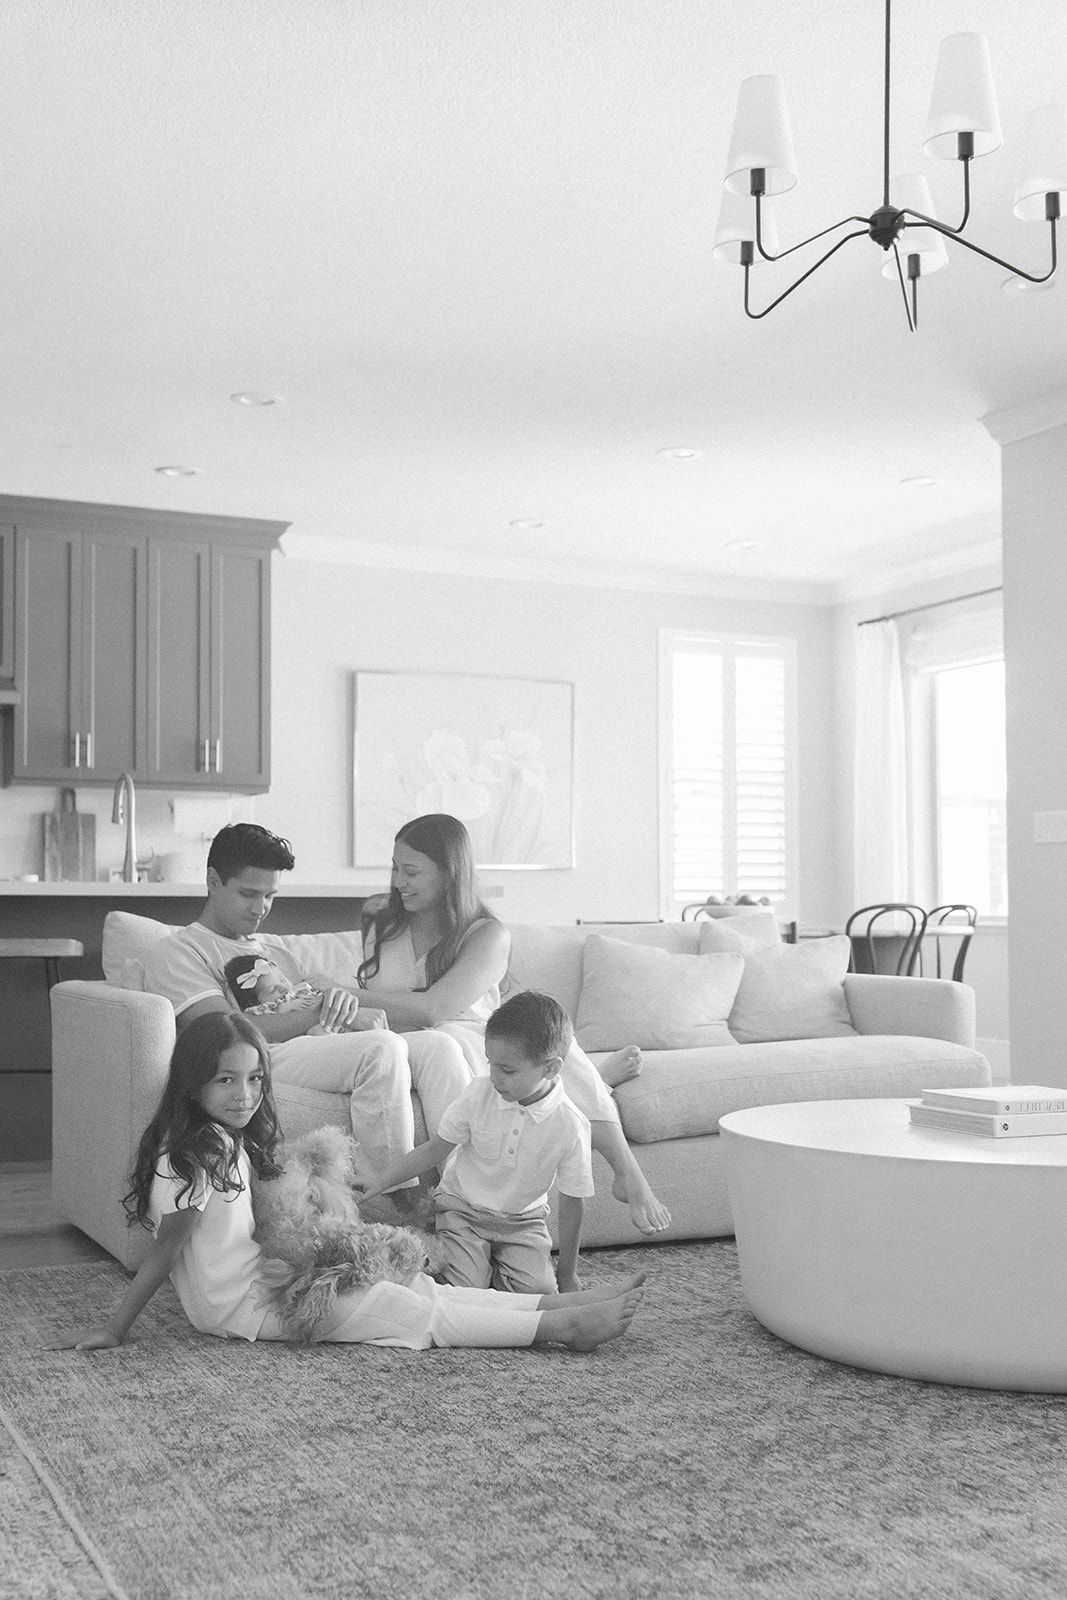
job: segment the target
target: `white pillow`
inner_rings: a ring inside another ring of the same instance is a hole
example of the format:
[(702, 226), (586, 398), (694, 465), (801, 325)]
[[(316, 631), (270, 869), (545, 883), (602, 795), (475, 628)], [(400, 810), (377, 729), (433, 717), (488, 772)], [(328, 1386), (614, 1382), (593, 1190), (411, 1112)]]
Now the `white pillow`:
[[(129, 989), (144, 990), (145, 968), (155, 945), (178, 929), (178, 925), (168, 925), (136, 914), (114, 911), (105, 917), (102, 951), (102, 962), (106, 979), (112, 985)], [(262, 934), (265, 946), (283, 949), (290, 953), (301, 971), (329, 976), (346, 983), (354, 983), (356, 971), (363, 958), (362, 938), (358, 930), (285, 935)]]
[(112, 910), (105, 917), (102, 944), (102, 964), (107, 982), (118, 987), (143, 991), (145, 984), (145, 970), (148, 959), (156, 944), (178, 929), (144, 916)]
[(783, 943), (766, 946), (735, 932), (729, 921), (713, 920), (701, 923), (701, 949), (707, 952), (738, 952), (744, 955), (744, 971), (729, 1018), (730, 1033), (740, 1043), (851, 1035), (857, 1033), (851, 1022), (843, 984), (851, 949), (849, 938), (842, 935), (803, 941), (795, 945)]
[(736, 954), (676, 954), (591, 933), (584, 943), (582, 988), (576, 1019), (576, 1035), (583, 1050), (608, 1051), (633, 1043), (645, 1049), (679, 1049), (733, 1044), (726, 1021), (743, 972), (744, 960)]

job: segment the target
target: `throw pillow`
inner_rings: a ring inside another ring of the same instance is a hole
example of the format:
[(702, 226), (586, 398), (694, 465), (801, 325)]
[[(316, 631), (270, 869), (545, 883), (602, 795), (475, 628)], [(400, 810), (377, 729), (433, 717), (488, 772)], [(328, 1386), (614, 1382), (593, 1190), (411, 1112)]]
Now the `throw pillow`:
[(850, 956), (850, 941), (843, 935), (804, 941), (795, 945), (781, 943), (771, 946), (759, 944), (734, 931), (726, 920), (701, 922), (701, 949), (707, 952), (736, 952), (744, 955), (744, 970), (729, 1018), (730, 1033), (741, 1044), (793, 1039), (854, 1035), (843, 984)]
[(736, 953), (674, 954), (659, 948), (638, 945), (591, 933), (584, 943), (582, 989), (575, 1021), (578, 1042), (585, 1051), (607, 1051), (633, 1043), (644, 1049), (677, 1049), (733, 1044), (726, 1022), (743, 972), (744, 960)]

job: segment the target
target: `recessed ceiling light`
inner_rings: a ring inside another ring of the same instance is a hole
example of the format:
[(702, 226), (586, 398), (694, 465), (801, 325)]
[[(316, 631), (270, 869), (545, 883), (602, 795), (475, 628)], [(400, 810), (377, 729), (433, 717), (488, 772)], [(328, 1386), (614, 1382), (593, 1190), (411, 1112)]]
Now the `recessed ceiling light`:
[(698, 447), (680, 446), (660, 447), (656, 453), (658, 457), (674, 460), (690, 460), (701, 459), (705, 452)]
[(230, 398), (232, 402), (243, 406), (263, 408), (278, 404), (280, 397), (266, 392), (243, 391), (231, 394)]
[(169, 477), (188, 477), (202, 475), (203, 469), (198, 467), (178, 464), (161, 465), (154, 469), (157, 474)]
[(941, 481), (935, 477), (924, 475), (916, 475), (903, 478), (899, 480), (901, 486), (915, 488), (926, 488), (935, 486)]
[(509, 526), (516, 529), (523, 530), (535, 530), (543, 528), (545, 524), (543, 520), (531, 518), (517, 518), (510, 521)]

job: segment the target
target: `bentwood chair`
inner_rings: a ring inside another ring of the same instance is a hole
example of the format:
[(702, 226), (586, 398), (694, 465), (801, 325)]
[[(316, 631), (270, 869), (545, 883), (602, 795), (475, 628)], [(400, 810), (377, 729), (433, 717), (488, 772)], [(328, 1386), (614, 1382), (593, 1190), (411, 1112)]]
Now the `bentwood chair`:
[(850, 971), (909, 976), (914, 976), (927, 923), (927, 913), (920, 906), (902, 902), (887, 902), (863, 907), (853, 912), (847, 921), (845, 931), (851, 942)]
[[(977, 908), (965, 903), (953, 903), (935, 907), (927, 913), (926, 939), (933, 943), (935, 955), (935, 977), (949, 977), (956, 982), (962, 982), (964, 967), (969, 947), (977, 922)], [(923, 974), (923, 950), (920, 946), (918, 968), (919, 974)]]

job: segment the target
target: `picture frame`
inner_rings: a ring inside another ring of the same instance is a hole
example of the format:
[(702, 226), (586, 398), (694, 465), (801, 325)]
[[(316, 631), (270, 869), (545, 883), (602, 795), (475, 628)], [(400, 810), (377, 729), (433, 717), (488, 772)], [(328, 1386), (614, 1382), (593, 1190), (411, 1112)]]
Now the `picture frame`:
[(469, 830), (477, 867), (523, 870), (569, 869), (574, 867), (573, 792), (574, 684), (562, 681), (457, 673), (359, 670), (354, 673), (353, 716), (353, 866), (388, 869), (396, 831), (414, 817), (439, 811), (458, 817)]

